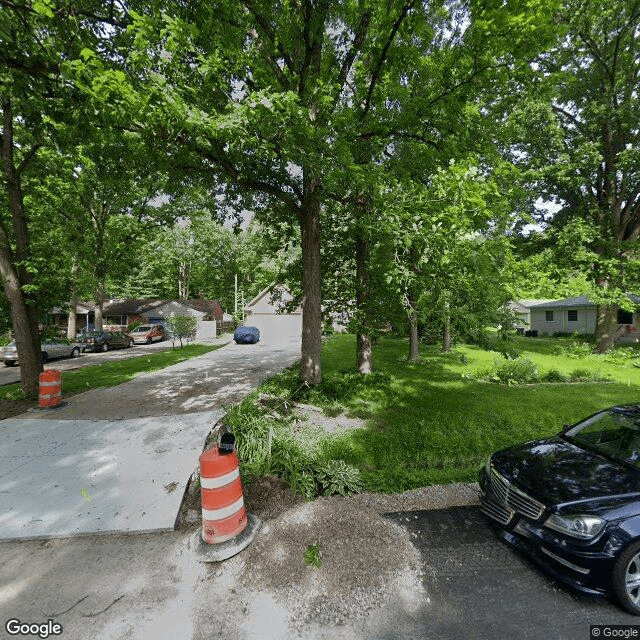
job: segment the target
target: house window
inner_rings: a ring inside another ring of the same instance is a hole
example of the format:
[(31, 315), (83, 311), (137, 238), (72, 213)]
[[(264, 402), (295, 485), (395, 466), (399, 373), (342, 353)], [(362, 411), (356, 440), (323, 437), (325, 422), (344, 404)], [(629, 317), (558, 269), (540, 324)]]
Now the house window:
[(568, 310), (567, 315), (567, 320), (570, 322), (577, 322), (578, 318), (578, 311), (576, 310)]
[(554, 316), (554, 312), (552, 311), (545, 311), (545, 321), (549, 322), (553, 322)]
[(633, 313), (618, 308), (617, 315), (617, 324), (633, 324)]

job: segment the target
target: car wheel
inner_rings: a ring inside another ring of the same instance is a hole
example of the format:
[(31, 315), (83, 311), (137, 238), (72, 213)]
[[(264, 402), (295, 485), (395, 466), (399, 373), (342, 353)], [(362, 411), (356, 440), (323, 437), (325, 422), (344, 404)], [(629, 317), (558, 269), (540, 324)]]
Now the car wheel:
[(107, 352), (108, 350), (108, 345), (106, 342), (101, 345), (101, 351), (103, 352)]
[(3, 364), (8, 367), (12, 367), (16, 365), (15, 361), (9, 361), (11, 360), (3, 362), (5, 363)]
[(640, 540), (630, 544), (621, 554), (615, 562), (612, 576), (613, 590), (623, 608), (635, 615), (640, 615)]
[(148, 338), (147, 339), (146, 344), (148, 345), (152, 343), (152, 338), (150, 337)]
[(42, 352), (41, 359), (43, 364), (47, 362), (48, 358), (48, 354), (46, 352)]
[(77, 347), (76, 347), (72, 350), (70, 358), (75, 358), (79, 357), (80, 353), (80, 349)]
[(130, 339), (127, 346), (130, 348), (131, 348), (134, 346), (134, 342), (133, 339)]

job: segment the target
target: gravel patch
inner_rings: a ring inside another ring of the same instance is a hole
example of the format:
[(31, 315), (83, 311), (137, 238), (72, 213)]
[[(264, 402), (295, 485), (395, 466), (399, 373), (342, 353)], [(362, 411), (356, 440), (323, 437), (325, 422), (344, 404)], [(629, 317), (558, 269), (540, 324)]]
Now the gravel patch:
[[(208, 574), (216, 586), (215, 600), (227, 611), (238, 611), (235, 628), (225, 630), (225, 638), (232, 640), (250, 638), (309, 638), (317, 640), (327, 637), (361, 637), (387, 624), (390, 617), (412, 615), (420, 608), (431, 604), (419, 552), (412, 543), (409, 532), (382, 515), (387, 512), (420, 510), (477, 504), (477, 484), (460, 484), (427, 487), (397, 495), (367, 494), (345, 497), (327, 497), (292, 507), (264, 523), (254, 542), (240, 554), (224, 562), (207, 565)], [(309, 545), (317, 545), (321, 553), (321, 567), (305, 564), (304, 553)]]

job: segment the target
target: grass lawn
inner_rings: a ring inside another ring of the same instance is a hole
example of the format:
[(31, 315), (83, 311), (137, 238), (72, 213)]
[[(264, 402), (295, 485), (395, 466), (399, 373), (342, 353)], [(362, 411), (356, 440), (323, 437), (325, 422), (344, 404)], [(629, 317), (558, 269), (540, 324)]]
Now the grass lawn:
[[(580, 368), (614, 380), (604, 383), (549, 383), (510, 386), (474, 379), (473, 373), (491, 366), (500, 354), (473, 346), (457, 346), (450, 354), (441, 354), (438, 347), (422, 347), (420, 364), (407, 363), (408, 340), (381, 337), (373, 352), (376, 374), (371, 383), (360, 383), (361, 376), (354, 373), (355, 356), (355, 337), (350, 335), (334, 335), (323, 346), (323, 382), (317, 390), (308, 390), (296, 396), (302, 401), (324, 406), (327, 414), (335, 414), (341, 406), (347, 415), (366, 419), (366, 427), (327, 434), (310, 420), (292, 430), (284, 424), (276, 427), (288, 431), (285, 437), (294, 438), (299, 451), (318, 462), (339, 459), (359, 469), (366, 491), (397, 492), (430, 484), (475, 480), (478, 469), (492, 452), (515, 443), (556, 434), (562, 427), (607, 406), (640, 401), (640, 369), (632, 363), (640, 353), (628, 347), (609, 356), (575, 357), (571, 348), (572, 340), (564, 338), (517, 338), (511, 347), (544, 370), (553, 368), (567, 374)], [(292, 369), (266, 383), (261, 390), (271, 394), (288, 395), (297, 387), (297, 369)]]
[[(95, 388), (116, 386), (132, 379), (144, 373), (158, 370), (217, 349), (224, 345), (214, 345), (190, 344), (182, 348), (178, 347), (164, 350), (146, 356), (138, 356), (120, 360), (82, 367), (74, 370), (62, 371), (62, 389), (64, 397), (73, 395)], [(21, 398), (19, 383), (3, 386), (0, 396), (6, 399)]]

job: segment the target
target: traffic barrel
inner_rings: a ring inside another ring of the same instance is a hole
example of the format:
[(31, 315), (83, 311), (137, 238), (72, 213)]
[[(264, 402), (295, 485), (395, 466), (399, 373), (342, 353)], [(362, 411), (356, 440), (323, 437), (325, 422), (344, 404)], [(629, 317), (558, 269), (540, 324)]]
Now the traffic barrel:
[(237, 455), (233, 447), (234, 441), (233, 435), (225, 428), (221, 428), (219, 442), (200, 456), (200, 484), (202, 511), (202, 527), (190, 537), (189, 544), (201, 562), (218, 562), (232, 557), (248, 546), (256, 536), (262, 524), (261, 520), (254, 515), (246, 511)]
[(247, 525), (247, 513), (244, 505), (242, 484), (239, 472), (239, 461), (235, 451), (222, 455), (217, 444), (214, 447), (200, 456), (200, 475), (202, 514), (202, 538), (205, 543), (214, 544), (223, 542), (241, 533)]
[(53, 408), (58, 406), (61, 402), (61, 371), (50, 369), (39, 374), (39, 395), (38, 406), (41, 408)]

